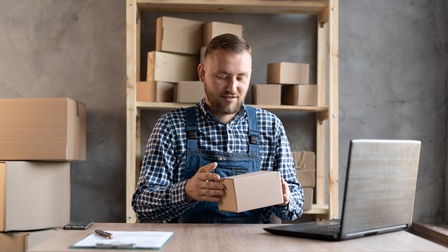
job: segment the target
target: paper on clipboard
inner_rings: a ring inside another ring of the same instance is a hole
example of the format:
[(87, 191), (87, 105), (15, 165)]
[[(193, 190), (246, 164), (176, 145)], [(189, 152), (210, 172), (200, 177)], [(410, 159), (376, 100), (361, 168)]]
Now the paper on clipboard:
[(76, 248), (109, 248), (113, 249), (132, 248), (141, 249), (139, 248), (148, 249), (158, 249), (162, 248), (165, 243), (170, 239), (174, 232), (145, 231), (106, 231), (113, 234), (113, 238), (109, 239), (95, 233), (88, 236), (82, 240), (76, 243), (71, 247)]

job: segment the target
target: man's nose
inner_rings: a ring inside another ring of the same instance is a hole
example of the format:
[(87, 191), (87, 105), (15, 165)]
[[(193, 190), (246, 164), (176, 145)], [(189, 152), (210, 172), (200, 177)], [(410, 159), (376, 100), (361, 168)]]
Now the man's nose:
[(232, 92), (232, 93), (236, 91), (237, 89), (237, 83), (238, 83), (236, 79), (237, 78), (229, 78), (229, 81), (227, 87), (227, 91)]

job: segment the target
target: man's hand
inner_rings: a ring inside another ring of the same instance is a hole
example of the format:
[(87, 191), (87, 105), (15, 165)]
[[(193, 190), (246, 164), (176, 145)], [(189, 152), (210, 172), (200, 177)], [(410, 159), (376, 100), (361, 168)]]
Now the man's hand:
[(290, 192), (288, 184), (282, 177), (281, 180), (283, 196), (283, 203), (281, 204), (278, 205), (280, 206), (285, 206), (289, 203), (290, 197)]
[(220, 181), (220, 175), (213, 173), (209, 173), (218, 167), (216, 162), (215, 162), (201, 167), (192, 178), (187, 181), (185, 190), (186, 192), (186, 198), (188, 202), (193, 200), (200, 201), (219, 202), (220, 196), (224, 194), (224, 185)]

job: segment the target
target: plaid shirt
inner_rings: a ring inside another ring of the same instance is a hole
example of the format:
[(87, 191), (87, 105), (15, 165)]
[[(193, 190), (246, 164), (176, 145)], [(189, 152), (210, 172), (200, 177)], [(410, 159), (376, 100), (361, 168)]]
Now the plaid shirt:
[[(141, 222), (147, 222), (157, 220), (170, 220), (181, 215), (185, 211), (195, 206), (196, 202), (186, 202), (184, 171), (186, 166), (187, 137), (185, 131), (185, 108), (177, 108), (159, 118), (149, 138), (142, 164), (140, 176), (132, 202), (133, 208)], [(279, 171), (281, 175), (289, 185), (290, 193), (290, 203), (284, 207), (276, 206), (263, 208), (261, 216), (260, 223), (270, 223), (272, 213), (284, 220), (294, 220), (302, 215), (304, 199), (303, 189), (296, 178), (295, 168), (288, 140), (281, 122), (275, 115), (267, 111), (257, 108), (256, 111), (260, 133), (261, 170), (270, 170)], [(229, 124), (223, 124), (212, 114), (207, 110), (204, 99), (198, 104), (199, 112), (197, 120), (199, 135), (199, 148), (207, 150), (238, 153), (239, 152), (248, 152), (248, 124), (245, 109), (241, 110)]]

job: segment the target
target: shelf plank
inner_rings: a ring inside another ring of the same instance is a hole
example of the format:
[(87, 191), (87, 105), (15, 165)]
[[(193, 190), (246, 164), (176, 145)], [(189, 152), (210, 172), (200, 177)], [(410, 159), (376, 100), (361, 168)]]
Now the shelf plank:
[(329, 212), (329, 206), (327, 205), (322, 205), (312, 204), (312, 205), (311, 209), (303, 211), (303, 214), (328, 214)]
[(313, 14), (317, 15), (326, 10), (329, 5), (329, 0), (297, 0), (293, 1), (277, 0), (247, 0), (243, 1), (239, 0), (216, 0), (212, 1), (202, 0), (187, 1), (183, 0), (136, 0), (138, 8), (143, 11), (154, 11), (177, 12), (201, 12), (224, 13), (246, 13), (269, 14), (289, 13), (302, 14)]
[[(283, 111), (287, 112), (288, 111), (293, 112), (291, 111), (313, 112), (324, 112), (328, 111), (328, 107), (324, 106), (302, 106), (280, 105), (258, 105), (246, 104), (248, 105), (264, 109), (270, 111)], [(196, 104), (185, 103), (163, 102), (136, 102), (136, 106), (138, 110), (171, 110), (175, 108), (182, 107), (190, 107)]]

